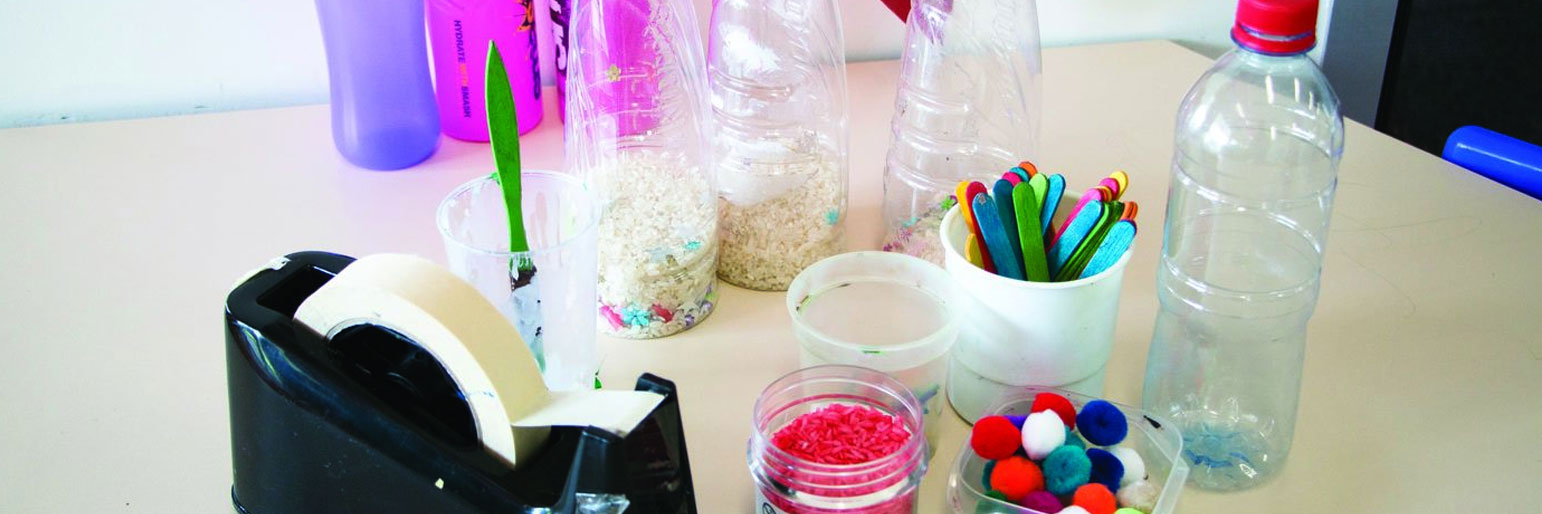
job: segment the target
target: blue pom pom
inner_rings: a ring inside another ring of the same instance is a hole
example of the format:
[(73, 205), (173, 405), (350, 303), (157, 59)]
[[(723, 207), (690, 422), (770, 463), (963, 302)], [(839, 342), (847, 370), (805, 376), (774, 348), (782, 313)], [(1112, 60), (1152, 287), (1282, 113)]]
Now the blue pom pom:
[(1084, 405), (1077, 415), (1077, 427), (1086, 441), (1099, 446), (1111, 446), (1123, 441), (1127, 434), (1128, 428), (1126, 419), (1120, 410), (1112, 404), (1102, 400), (1094, 400)]
[(991, 489), (990, 479), (997, 462), (994, 460), (990, 460), (985, 463), (982, 477), (983, 489), (987, 490)]
[(1086, 454), (1091, 464), (1090, 482), (1102, 484), (1108, 488), (1110, 492), (1116, 492), (1123, 477), (1124, 473), (1123, 463), (1109, 451), (1099, 448), (1086, 449)]
[(1056, 449), (1047, 456), (1043, 462), (1042, 469), (1045, 479), (1045, 489), (1056, 495), (1066, 495), (1071, 494), (1079, 487), (1088, 483), (1091, 473), (1091, 463), (1085, 451), (1077, 447), (1066, 445)]
[(1027, 415), (1004, 415), (1008, 420), (1020, 430), (1021, 430), (1025, 422)]

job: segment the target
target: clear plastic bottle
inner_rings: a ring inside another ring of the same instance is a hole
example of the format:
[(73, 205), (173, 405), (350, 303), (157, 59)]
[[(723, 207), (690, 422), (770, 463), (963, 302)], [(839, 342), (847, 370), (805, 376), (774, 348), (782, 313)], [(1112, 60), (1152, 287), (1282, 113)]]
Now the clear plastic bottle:
[(942, 256), (938, 228), (945, 210), (942, 205), (962, 179), (995, 179), (1022, 160), (1035, 160), (1038, 139), (1041, 66), (1037, 12), (1035, 0), (915, 0), (907, 20), (907, 34), (884, 179), (884, 216), (886, 227), (883, 250), (910, 254), (941, 264)]
[(713, 121), (711, 141), (719, 197), (721, 244), (719, 274), (726, 282), (756, 290), (785, 290), (798, 273), (818, 260), (840, 252), (847, 191), (847, 110), (844, 43), (837, 0), (715, 0), (708, 57), (708, 75)]
[(570, 26), (566, 138), (567, 169), (589, 181), (604, 206), (599, 225), (599, 308), (602, 330), (619, 337), (648, 338), (670, 335), (699, 323), (712, 311), (717, 298), (714, 288), (718, 253), (717, 202), (704, 139), (707, 120), (705, 69), (696, 16), (688, 0), (579, 0), (574, 3)]
[(1234, 490), (1261, 484), (1280, 469), (1290, 449), (1298, 403), (1307, 323), (1315, 308), (1339, 160), (1343, 150), (1343, 126), (1338, 100), (1318, 66), (1304, 55), (1314, 44), (1317, 0), (1241, 0), (1233, 36), (1239, 47), (1224, 56), (1190, 90), (1179, 111), (1162, 257), (1157, 273), (1157, 293), (1161, 304), (1148, 359), (1144, 388), (1143, 408), (1178, 422), (1184, 437), (1184, 457), (1192, 464), (1191, 483), (1206, 490)]

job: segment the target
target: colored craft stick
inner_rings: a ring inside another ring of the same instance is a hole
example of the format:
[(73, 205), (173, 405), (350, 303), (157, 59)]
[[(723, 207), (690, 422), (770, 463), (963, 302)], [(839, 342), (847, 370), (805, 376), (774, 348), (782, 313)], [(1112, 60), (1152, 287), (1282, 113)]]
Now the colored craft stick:
[(1016, 221), (1017, 217), (1014, 207), (1013, 188), (1015, 184), (1006, 180), (997, 180), (993, 186), (993, 199), (996, 205), (999, 219), (1006, 233), (1008, 241), (1008, 248), (1018, 269), (1022, 270), (1023, 255)]
[[(1094, 188), (1084, 192), (1075, 206), (1070, 212), (1067, 218), (1068, 220), (1075, 219), (1088, 203), (1108, 201), (1106, 190), (1101, 190)], [(1061, 238), (1068, 227), (1069, 223), (1063, 225), (1048, 239), (1048, 246), (1053, 246)]]
[(1113, 225), (1098, 246), (1094, 254), (1084, 268), (1078, 278), (1085, 278), (1099, 274), (1113, 266), (1124, 254), (1130, 246), (1137, 231), (1136, 223), (1131, 220), (1120, 220)]
[(1123, 170), (1116, 170), (1108, 176), (1114, 179), (1119, 185), (1120, 196), (1122, 196), (1123, 192), (1128, 190), (1128, 176)]
[[(979, 243), (985, 242), (980, 230), (976, 216), (973, 210), (972, 200), (974, 196), (985, 192), (984, 185), (978, 182), (970, 181), (960, 182), (957, 191), (960, 209), (965, 218), (966, 225)], [(981, 254), (983, 263), (982, 268), (994, 273), (995, 269), (993, 261), (988, 253), (982, 251)]]
[(1057, 281), (1067, 281), (1077, 278), (1093, 255), (1111, 226), (1116, 222), (1123, 210), (1123, 205), (1115, 202), (1110, 204), (1103, 204), (1102, 214), (1094, 228), (1085, 239), (1078, 244), (1066, 266), (1062, 267), (1056, 278)]
[(1065, 190), (1065, 181), (1063, 176), (1059, 174), (1054, 174), (1047, 177), (1046, 191), (1040, 203), (1041, 207), (1041, 221), (1046, 237), (1051, 233), (1052, 223), (1055, 214)]
[(973, 200), (977, 219), (980, 225), (985, 244), (982, 250), (982, 256), (989, 254), (996, 266), (996, 273), (1001, 276), (1020, 280), (1024, 278), (1019, 264), (1010, 246), (1008, 236), (999, 214), (995, 200), (988, 194), (976, 195)]
[(1027, 180), (1017, 173), (1013, 171), (1008, 171), (1002, 175), (1002, 179), (1007, 181), (1014, 186), (1018, 183)]
[(1111, 177), (1106, 177), (1100, 181), (1098, 185), (1109, 189), (1112, 194), (1111, 200), (1117, 200), (1122, 196), (1123, 192), (1122, 186), (1115, 180)]
[(1042, 174), (1036, 174), (1027, 182), (1030, 186), (1035, 197), (1035, 204), (1042, 208), (1048, 189), (1048, 175)]
[(1023, 183), (1013, 187), (1012, 196), (1023, 261), (1023, 267), (1025, 278), (1030, 281), (1047, 282), (1049, 277), (1039, 220), (1039, 208), (1034, 190), (1029, 183)]
[(1113, 190), (1103, 185), (1093, 187), (1093, 189), (1099, 192), (1099, 201), (1114, 201), (1116, 194)]
[(1065, 226), (1064, 234), (1052, 244), (1047, 252), (1048, 266), (1051, 276), (1059, 276), (1060, 271), (1072, 257), (1077, 247), (1092, 231), (1102, 217), (1105, 204), (1101, 203), (1092, 203), (1091, 207), (1082, 209), (1075, 217), (1069, 219)]
[(984, 265), (982, 253), (975, 235), (971, 233), (967, 235), (965, 246), (965, 255), (967, 260), (972, 264), (983, 269)]
[(1017, 167), (1023, 169), (1028, 175), (1030, 179), (1033, 176), (1038, 174), (1038, 171), (1035, 165), (1029, 161), (1021, 161)]
[(1129, 202), (1126, 202), (1124, 211), (1121, 216), (1120, 220), (1128, 220), (1132, 221), (1135, 220), (1138, 213), (1138, 204), (1133, 201)]
[(1032, 175), (1026, 170), (1020, 167), (1014, 167), (1009, 169), (1008, 173), (1015, 175), (1022, 179), (1024, 181), (1031, 179)]

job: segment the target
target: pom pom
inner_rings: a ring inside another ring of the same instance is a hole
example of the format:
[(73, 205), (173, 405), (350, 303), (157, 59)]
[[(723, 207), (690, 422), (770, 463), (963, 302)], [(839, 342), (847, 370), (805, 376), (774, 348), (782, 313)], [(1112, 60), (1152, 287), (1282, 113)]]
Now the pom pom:
[(1099, 448), (1093, 448), (1085, 450), (1092, 467), (1089, 482), (1101, 484), (1111, 491), (1117, 491), (1125, 472), (1123, 465), (1118, 457), (1109, 451)]
[(1046, 490), (1057, 495), (1068, 495), (1089, 481), (1091, 469), (1091, 463), (1083, 450), (1072, 446), (1063, 446), (1048, 454), (1043, 463), (1043, 472)]
[(983, 488), (989, 490), (990, 488), (990, 479), (997, 461), (993, 460), (988, 460), (984, 466), (981, 482)]
[(1073, 506), (1068, 506), (1060, 510), (1057, 514), (1091, 514), (1083, 508), (1078, 506), (1072, 505)]
[(1120, 446), (1109, 450), (1113, 455), (1119, 459), (1123, 467), (1124, 473), (1121, 481), (1121, 485), (1127, 485), (1138, 480), (1142, 480), (1146, 478), (1145, 473), (1145, 468), (1143, 460), (1139, 453), (1133, 448), (1125, 446)]
[(1036, 413), (1048, 410), (1056, 413), (1068, 428), (1075, 428), (1077, 421), (1075, 407), (1066, 397), (1054, 393), (1044, 392), (1036, 395), (1031, 407), (1031, 412)]
[(1113, 514), (1118, 507), (1114, 494), (1106, 487), (1098, 483), (1089, 483), (1078, 488), (1074, 493), (1073, 504), (1086, 509), (1089, 514)]
[(1127, 507), (1123, 507), (1115, 511), (1115, 514), (1147, 514), (1137, 509)]
[(1044, 478), (1038, 466), (1031, 461), (1020, 457), (1010, 457), (997, 462), (990, 479), (990, 488), (1002, 492), (1010, 502), (1018, 502), (1031, 492), (1042, 489), (1044, 485)]
[(1018, 450), (1021, 439), (1017, 429), (1013, 424), (1003, 416), (988, 416), (977, 421), (972, 429), (970, 444), (976, 454), (983, 458), (994, 460), (1009, 457)]
[(1026, 496), (1020, 504), (1024, 507), (1043, 513), (1057, 513), (1065, 507), (1062, 503), (1054, 494), (1047, 491), (1034, 491)]
[(1022, 447), (1026, 450), (1028, 457), (1034, 460), (1042, 460), (1052, 451), (1064, 444), (1065, 440), (1065, 428), (1058, 415), (1052, 412), (1042, 412), (1029, 415), (1024, 424), (1021, 434)]
[(1137, 480), (1121, 488), (1117, 493), (1116, 498), (1121, 506), (1132, 508), (1145, 512), (1151, 512), (1157, 501), (1160, 491), (1155, 485), (1145, 480)]
[[(1003, 506), (986, 501), (982, 501), (977, 503), (974, 514), (1011, 514), (1007, 512), (1008, 507)], [(986, 492), (986, 496), (1003, 502), (1007, 501), (1004, 494), (999, 491), (991, 490)]]
[(1118, 444), (1126, 437), (1128, 428), (1126, 419), (1119, 409), (1110, 403), (1102, 400), (1094, 400), (1084, 405), (1081, 411), (1077, 416), (1077, 425), (1083, 437), (1090, 443), (1100, 446), (1110, 446)]
[(1086, 447), (1086, 442), (1076, 433), (1068, 427), (1066, 429), (1066, 439), (1065, 444), (1085, 449)]
[(1020, 430), (1025, 422), (1027, 415), (1004, 415), (1005, 418), (1012, 422), (1015, 427)]

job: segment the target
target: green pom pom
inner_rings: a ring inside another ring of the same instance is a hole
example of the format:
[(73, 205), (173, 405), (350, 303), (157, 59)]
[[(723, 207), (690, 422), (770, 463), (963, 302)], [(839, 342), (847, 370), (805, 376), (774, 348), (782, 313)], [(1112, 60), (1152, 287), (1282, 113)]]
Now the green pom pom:
[(1045, 489), (1056, 495), (1067, 495), (1072, 493), (1079, 487), (1089, 482), (1092, 467), (1091, 462), (1082, 448), (1068, 445), (1063, 445), (1049, 454), (1044, 460), (1042, 468), (1045, 479)]
[[(1011, 511), (1007, 508), (997, 504), (987, 501), (982, 501), (977, 504), (974, 514), (1011, 514)], [(1004, 493), (996, 490), (989, 490), (986, 494), (987, 497), (1009, 503)]]
[(1134, 508), (1127, 507), (1116, 510), (1114, 514), (1144, 514), (1146, 513)]
[(1086, 442), (1074, 431), (1068, 427), (1066, 429), (1066, 438), (1065, 445), (1073, 446), (1084, 449), (1086, 448)]

